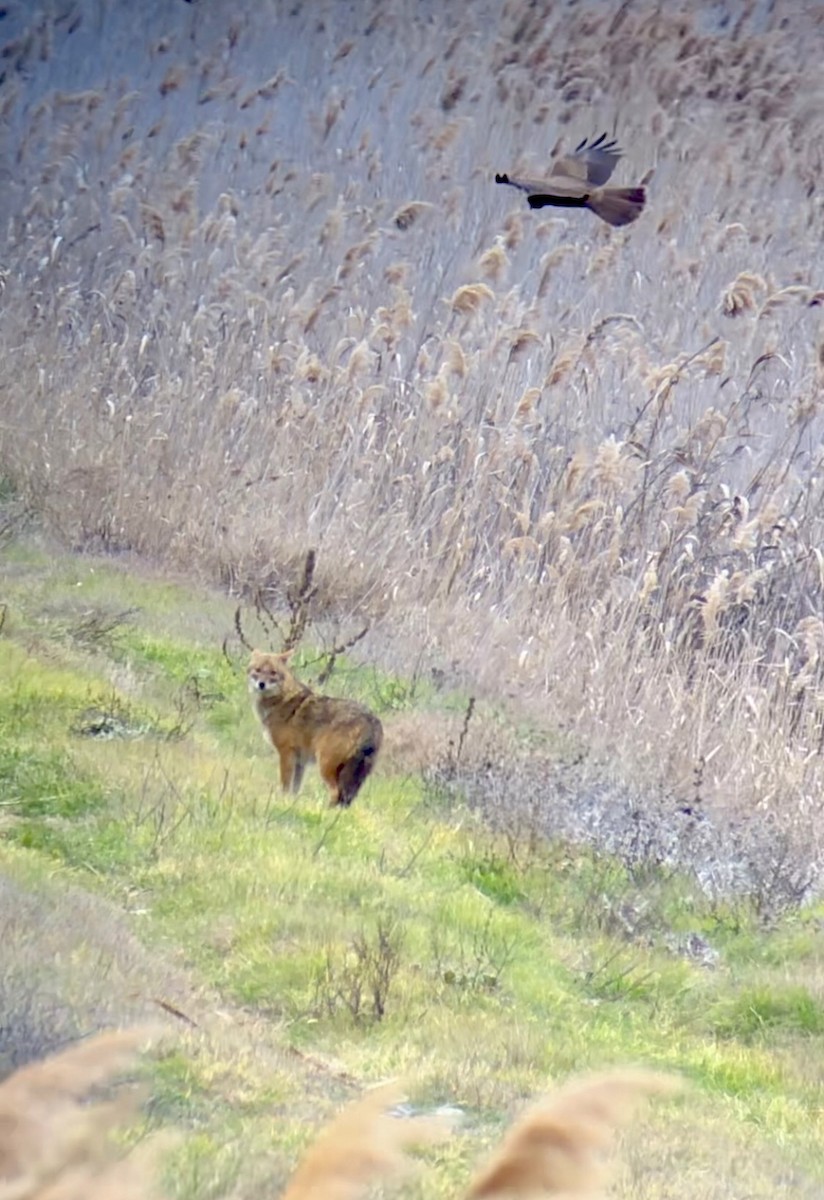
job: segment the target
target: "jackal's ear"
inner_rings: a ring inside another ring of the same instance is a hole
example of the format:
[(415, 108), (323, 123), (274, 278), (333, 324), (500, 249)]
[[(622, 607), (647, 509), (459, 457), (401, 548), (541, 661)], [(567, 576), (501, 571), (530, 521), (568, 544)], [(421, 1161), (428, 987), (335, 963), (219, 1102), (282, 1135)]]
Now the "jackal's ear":
[(285, 662), (288, 661), (295, 652), (297, 648), (296, 646), (292, 646), (278, 653), (276, 657)]

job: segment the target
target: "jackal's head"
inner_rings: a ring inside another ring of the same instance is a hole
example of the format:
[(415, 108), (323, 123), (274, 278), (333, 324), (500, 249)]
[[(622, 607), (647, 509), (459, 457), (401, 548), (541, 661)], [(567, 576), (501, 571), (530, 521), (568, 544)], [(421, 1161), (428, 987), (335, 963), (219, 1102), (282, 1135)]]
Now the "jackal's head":
[(280, 697), (286, 693), (290, 686), (294, 686), (295, 679), (287, 664), (291, 651), (277, 654), (254, 650), (251, 656), (248, 668), (248, 685), (251, 693), (262, 696)]

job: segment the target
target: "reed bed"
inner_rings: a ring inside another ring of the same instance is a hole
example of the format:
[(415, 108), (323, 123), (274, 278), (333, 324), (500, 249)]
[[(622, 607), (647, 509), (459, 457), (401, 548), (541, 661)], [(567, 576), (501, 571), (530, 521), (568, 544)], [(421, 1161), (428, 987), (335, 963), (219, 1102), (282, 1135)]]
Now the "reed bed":
[[(822, 786), (824, 606), (822, 416), (824, 278), (818, 273), (824, 122), (824, 22), (817, 6), (608, 4), (431, 5), (246, 2), (225, 6), (69, 2), (61, 6), (6, 5), (0, 96), (4, 120), (0, 340), (0, 463), (8, 488), (68, 545), (143, 555), (220, 580), (232, 590), (283, 589), (308, 545), (317, 549), (322, 603), (386, 622), (386, 640), (455, 664), (611, 756), (616, 769), (688, 795), (700, 770), (704, 799), (725, 813), (769, 814), (818, 856)], [(535, 212), (491, 184), (495, 170), (539, 169), (553, 152), (608, 128), (626, 151), (616, 181), (648, 181), (649, 209), (632, 229), (612, 231), (586, 212)]]

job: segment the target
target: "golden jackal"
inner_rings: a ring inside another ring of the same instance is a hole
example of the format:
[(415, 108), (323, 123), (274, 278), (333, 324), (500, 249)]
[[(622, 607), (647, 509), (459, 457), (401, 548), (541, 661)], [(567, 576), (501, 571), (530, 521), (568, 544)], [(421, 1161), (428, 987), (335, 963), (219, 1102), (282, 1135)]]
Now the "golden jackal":
[(329, 791), (331, 805), (349, 806), (370, 772), (382, 742), (383, 732), (379, 718), (355, 701), (319, 695), (295, 677), (287, 663), (291, 651), (278, 654), (253, 651), (248, 668), (248, 680), (254, 706), (267, 738), (279, 754), (281, 780), (284, 790), (298, 793), (306, 764), (316, 759), (322, 777)]

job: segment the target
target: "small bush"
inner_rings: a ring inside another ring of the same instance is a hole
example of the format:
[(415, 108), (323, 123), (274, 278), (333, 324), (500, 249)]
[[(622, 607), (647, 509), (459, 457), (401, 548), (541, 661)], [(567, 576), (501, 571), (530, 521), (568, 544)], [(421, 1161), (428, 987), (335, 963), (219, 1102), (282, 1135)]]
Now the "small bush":
[(449, 935), (440, 923), (433, 925), (430, 936), (432, 965), (436, 980), (447, 987), (469, 992), (492, 992), (499, 989), (504, 975), (522, 950), (522, 940), (491, 906), (481, 925), (473, 928), (461, 928), (457, 934)]
[(804, 987), (789, 985), (780, 988), (765, 986), (744, 989), (712, 1021), (711, 1028), (721, 1037), (751, 1042), (770, 1030), (780, 1029), (788, 1032), (815, 1035), (824, 1034), (824, 1005)]
[[(621, 875), (606, 882), (602, 891), (613, 901), (616, 882), (623, 892), (631, 885), (642, 897), (668, 877), (679, 875), (690, 882), (708, 910), (716, 903), (724, 910), (732, 897), (747, 905), (764, 926), (803, 905), (814, 894), (823, 870), (811, 821), (785, 824), (779, 816), (758, 812), (741, 816), (705, 813), (700, 805), (681, 803), (656, 788), (627, 784), (600, 763), (553, 761), (542, 755), (512, 755), (504, 763), (453, 763), (448, 770), (432, 770), (428, 784), (442, 800), (466, 803), (511, 844), (515, 858), (518, 844), (534, 852), (536, 838), (550, 845), (590, 848), (601, 861), (591, 860), (594, 875)], [(596, 878), (588, 906), (590, 918), (602, 906)]]
[(465, 879), (487, 897), (497, 903), (505, 905), (516, 903), (524, 898), (524, 894), (517, 870), (513, 864), (491, 855), (478, 858), (465, 858), (460, 865)]
[(380, 1021), (385, 1017), (391, 990), (401, 965), (403, 941), (399, 928), (391, 921), (378, 920), (371, 934), (363, 929), (352, 936), (349, 946), (343, 952), (327, 949), (324, 962), (315, 979), (315, 1007), (330, 1017), (343, 1010), (357, 1023), (367, 1020)]

